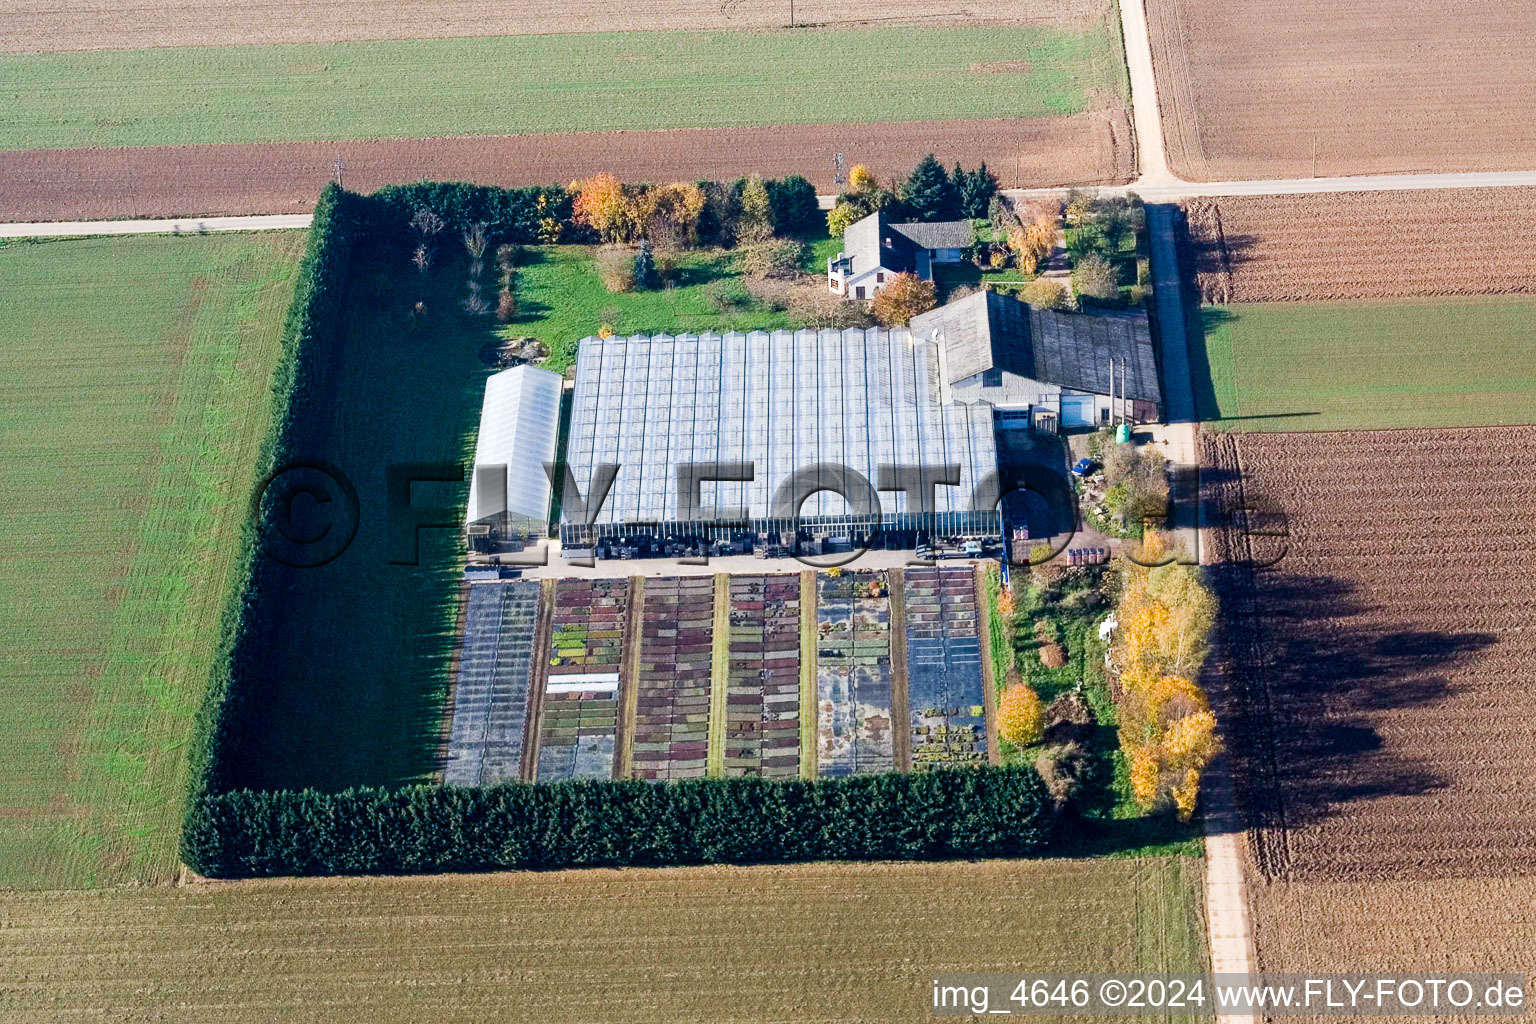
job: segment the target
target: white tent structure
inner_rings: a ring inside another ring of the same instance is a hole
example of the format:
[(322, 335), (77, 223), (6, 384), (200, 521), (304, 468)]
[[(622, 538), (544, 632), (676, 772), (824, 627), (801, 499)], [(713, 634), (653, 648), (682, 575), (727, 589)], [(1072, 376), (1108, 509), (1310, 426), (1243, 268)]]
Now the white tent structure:
[(545, 534), (550, 511), (551, 487), (543, 465), (555, 458), (559, 425), (562, 378), (558, 374), (522, 364), (494, 375), (487, 379), (476, 446), (467, 517), (468, 534), (477, 548), (497, 541)]

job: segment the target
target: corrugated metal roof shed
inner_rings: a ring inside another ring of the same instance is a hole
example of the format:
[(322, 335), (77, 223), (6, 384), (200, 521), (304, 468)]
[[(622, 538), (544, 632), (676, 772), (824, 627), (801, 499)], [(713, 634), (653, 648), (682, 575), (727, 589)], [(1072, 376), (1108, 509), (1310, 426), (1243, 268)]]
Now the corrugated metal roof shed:
[(506, 511), (516, 516), (547, 522), (550, 506), (551, 489), (543, 464), (554, 459), (558, 435), (562, 381), (559, 374), (522, 364), (487, 378), (471, 480), (468, 521), (479, 521), (500, 512), (500, 494), (480, 494), (479, 480), (481, 467), (506, 466)]
[[(948, 378), (955, 383), (994, 368), (1023, 377), (1075, 390), (1108, 395), (1110, 359), (1116, 360), (1116, 391), (1134, 400), (1160, 403), (1161, 397), (1148, 318), (1143, 311), (1102, 311), (1074, 313), (1034, 308), (1012, 297), (985, 290), (913, 318), (910, 327), (916, 335), (938, 339), (944, 346)], [(1123, 360), (1126, 379), (1120, 377)]]

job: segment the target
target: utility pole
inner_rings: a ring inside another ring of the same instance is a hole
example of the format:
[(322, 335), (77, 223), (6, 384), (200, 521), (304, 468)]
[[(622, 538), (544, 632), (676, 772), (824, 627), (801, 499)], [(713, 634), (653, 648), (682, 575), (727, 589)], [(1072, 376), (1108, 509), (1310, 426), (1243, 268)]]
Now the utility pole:
[(1109, 399), (1109, 410), (1110, 424), (1113, 426), (1115, 422), (1115, 390), (1114, 386), (1115, 374), (1115, 363), (1112, 356), (1109, 360), (1109, 377), (1108, 381)]
[(343, 182), (343, 176), (346, 169), (346, 163), (340, 154), (336, 154), (334, 161), (334, 181), (340, 187), (344, 187)]

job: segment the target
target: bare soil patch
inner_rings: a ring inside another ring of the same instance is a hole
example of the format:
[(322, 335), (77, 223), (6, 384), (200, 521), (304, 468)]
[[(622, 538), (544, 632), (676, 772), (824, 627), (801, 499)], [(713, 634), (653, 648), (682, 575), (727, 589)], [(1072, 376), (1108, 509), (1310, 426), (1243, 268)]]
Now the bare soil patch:
[(1224, 602), (1223, 638), (1231, 669), (1220, 687), (1224, 719), (1233, 730), (1236, 786), (1251, 828), (1253, 861), (1266, 879), (1355, 881), (1532, 876), (1536, 865), (1536, 636), (1529, 611), (1536, 606), (1536, 576), (1529, 571), (1529, 552), (1536, 547), (1536, 503), (1528, 483), (1536, 427), (1203, 436), (1206, 495), (1216, 510), (1273, 501), (1283, 511), (1289, 551), (1273, 568), (1245, 569), (1232, 564), (1249, 551), (1277, 544), (1215, 529), (1213, 568)]
[(1206, 511), (1279, 503), (1289, 532), (1289, 552), (1274, 568), (1249, 570), (1231, 564), (1242, 555), (1264, 562), (1284, 541), (1254, 537), (1282, 525), (1272, 514), (1255, 524), (1246, 543), (1235, 532), (1213, 528), (1207, 559), (1220, 587), (1224, 612), (1212, 689), (1232, 750), (1233, 773), (1249, 833), (1249, 889), (1259, 969), (1267, 971), (1536, 971), (1536, 798), (1529, 783), (1536, 769), (1536, 636), (1529, 625), (1536, 589), (1528, 564), (1536, 523), (1527, 474), (1536, 428), (1202, 436)]
[[(144, 0), (129, 7), (88, 0), (65, 0), (44, 4), (31, 0), (0, 0), (0, 52), (16, 52), (318, 42), (679, 29), (760, 29), (790, 26), (790, 2), (746, 3), (735, 0), (646, 0), (617, 5), (599, 0), (518, 0), (509, 4), (481, 0), (330, 0), (298, 7), (289, 0)], [(926, 24), (990, 24), (1083, 25), (1103, 18), (1108, 6), (1099, 0), (997, 0), (920, 0), (897, 7), (883, 0), (794, 0), (794, 25), (922, 23)]]
[(978, 62), (972, 63), (968, 68), (972, 73), (993, 74), (1028, 74), (1033, 66), (1026, 59), (1018, 61), (1000, 61)]
[(1395, 0), (1246, 0), (1235, 4), (1212, 0), (1148, 0), (1148, 16), (1170, 163), (1192, 181), (1422, 171), (1492, 171), (1536, 165), (1536, 134), (1530, 130), (1529, 112), (1536, 90), (1536, 0), (1430, 0), (1407, 9)]
[(307, 212), (323, 184), (332, 179), (337, 156), (345, 161), (344, 183), (364, 192), (387, 184), (424, 179), (459, 180), (506, 186), (565, 182), (605, 169), (629, 180), (728, 179), (755, 172), (770, 176), (800, 173), (823, 191), (834, 190), (834, 155), (869, 165), (878, 175), (904, 173), (927, 152), (971, 166), (985, 160), (1006, 187), (1126, 182), (1134, 175), (1132, 133), (1123, 108), (1060, 117), (876, 124), (833, 124), (715, 129), (332, 142), (0, 152), (0, 220), (18, 221)]
[(1287, 301), (1421, 296), (1536, 293), (1536, 248), (1529, 239), (1529, 225), (1536, 222), (1536, 188), (1357, 193), (1194, 200), (1186, 204), (1189, 252), (1203, 301), (1217, 303)]

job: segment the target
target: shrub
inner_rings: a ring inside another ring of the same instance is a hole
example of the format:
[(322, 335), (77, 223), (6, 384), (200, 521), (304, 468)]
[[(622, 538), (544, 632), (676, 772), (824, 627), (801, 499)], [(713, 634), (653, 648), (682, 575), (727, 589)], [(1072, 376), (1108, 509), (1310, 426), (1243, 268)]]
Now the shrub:
[(1031, 687), (1025, 684), (1016, 684), (1006, 688), (999, 701), (997, 716), (999, 735), (1005, 740), (1018, 746), (1027, 747), (1039, 741), (1043, 731), (1043, 708), (1039, 697)]
[(514, 293), (510, 288), (504, 288), (499, 292), (496, 314), (498, 321), (502, 323), (509, 323), (515, 316), (517, 312), (517, 305)]
[(634, 291), (636, 285), (635, 274), (636, 250), (626, 246), (603, 246), (597, 250), (594, 258), (598, 274), (608, 292), (618, 293)]
[(768, 278), (764, 279), (749, 279), (744, 282), (745, 290), (759, 307), (770, 312), (786, 312), (790, 307), (792, 286), (789, 282), (779, 279)]
[(736, 265), (748, 278), (795, 278), (803, 273), (802, 268), (808, 248), (802, 243), (791, 240), (774, 240), (746, 245), (737, 250), (734, 257)]
[(936, 304), (936, 290), (933, 282), (924, 280), (911, 273), (900, 273), (893, 276), (877, 293), (871, 304), (871, 311), (878, 322), (887, 328), (906, 326), (913, 317), (934, 308)]
[(774, 211), (766, 182), (756, 174), (744, 180), (740, 193), (740, 212), (737, 229), (738, 240), (748, 243), (766, 241), (775, 235)]
[(1045, 279), (1037, 279), (1024, 287), (1020, 292), (1020, 298), (1029, 305), (1045, 309), (1071, 309), (1073, 305), (1069, 291), (1056, 281)]
[(750, 309), (754, 303), (753, 296), (742, 281), (735, 279), (726, 279), (712, 283), (707, 290), (708, 300), (716, 310), (727, 313)]
[(811, 234), (819, 231), (825, 221), (821, 212), (815, 188), (808, 180), (799, 175), (790, 175), (782, 179), (769, 179), (766, 184), (775, 232), (782, 236)]
[(1058, 814), (1070, 814), (1079, 810), (1084, 795), (1093, 789), (1100, 773), (1100, 762), (1084, 747), (1076, 743), (1049, 746), (1036, 757), (1035, 766)]
[(498, 245), (495, 251), (495, 259), (498, 269), (505, 275), (511, 273), (516, 267), (522, 256), (522, 246), (509, 243)]
[(1118, 267), (1098, 255), (1088, 255), (1077, 261), (1072, 273), (1073, 286), (1078, 295), (1106, 303), (1116, 303), (1120, 300)]
[(425, 785), (398, 790), (360, 789), (337, 793), (236, 791), (197, 800), (185, 837), (185, 859), (198, 873), (213, 877), (397, 873), (679, 864), (1020, 856), (1041, 851), (1049, 841), (1053, 803), (1034, 768), (1016, 766), (869, 775), (813, 781), (742, 778), (673, 782), (595, 781), (546, 784), (509, 783), (482, 789)]
[(866, 216), (866, 212), (850, 202), (839, 201), (828, 214), (827, 221), (829, 235), (835, 238), (842, 237), (849, 226)]
[(641, 289), (653, 289), (658, 285), (658, 278), (654, 252), (650, 241), (642, 241), (634, 255), (633, 262), (633, 279), (634, 287)]
[(867, 327), (874, 322), (866, 303), (850, 302), (830, 292), (825, 284), (818, 280), (812, 283), (790, 285), (786, 296), (790, 318), (796, 325), (816, 329), (832, 328)]
[(1063, 668), (1067, 663), (1067, 654), (1056, 635), (1056, 631), (1043, 619), (1036, 622), (1036, 635), (1039, 648), (1038, 653), (1042, 665), (1049, 669)]

